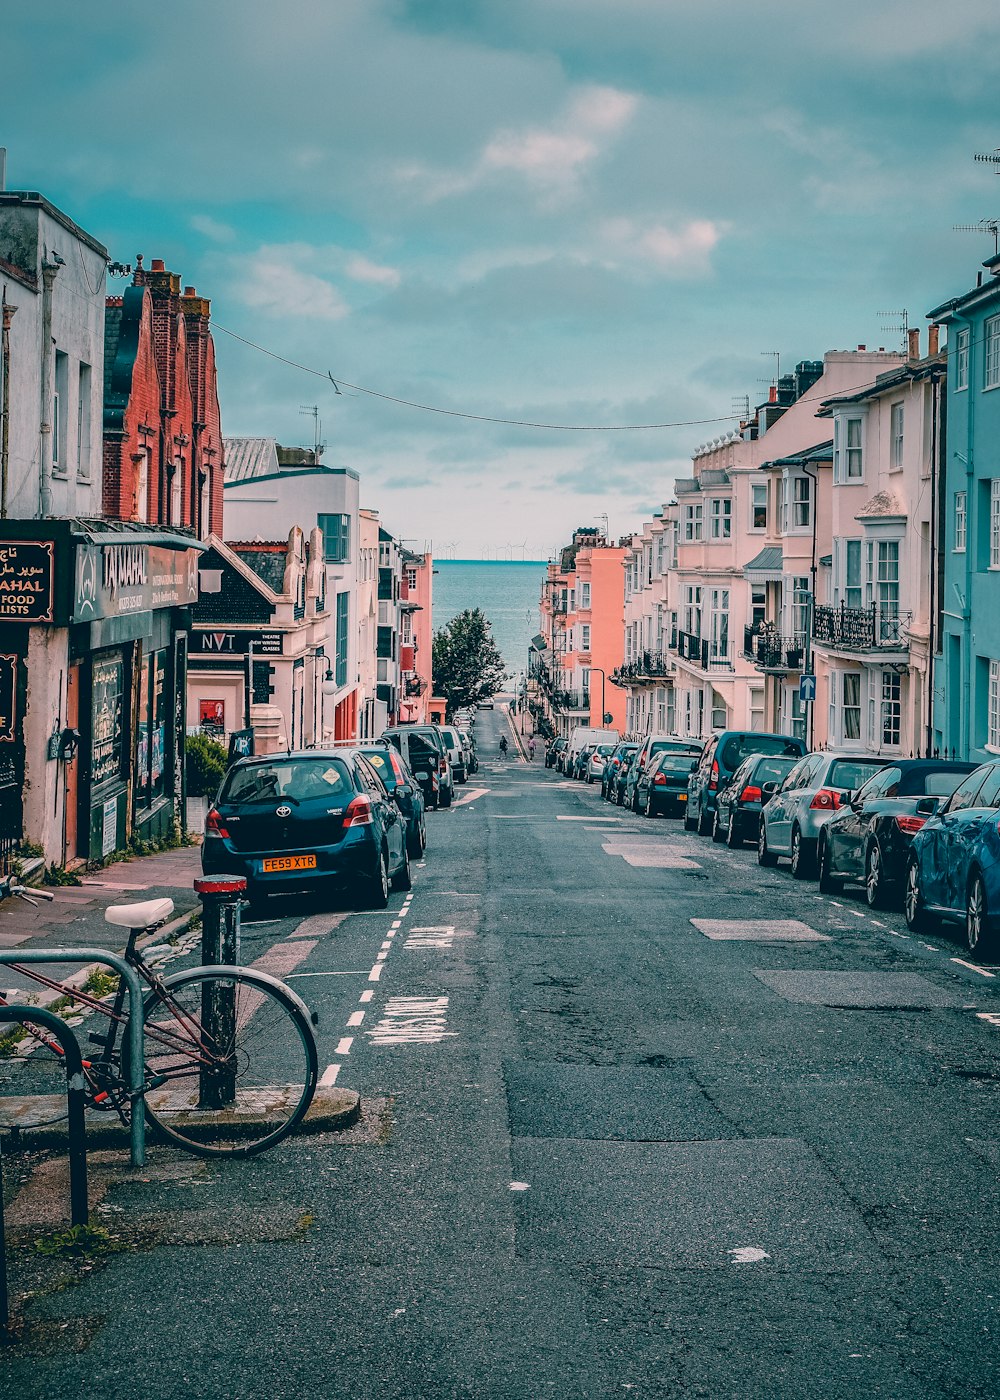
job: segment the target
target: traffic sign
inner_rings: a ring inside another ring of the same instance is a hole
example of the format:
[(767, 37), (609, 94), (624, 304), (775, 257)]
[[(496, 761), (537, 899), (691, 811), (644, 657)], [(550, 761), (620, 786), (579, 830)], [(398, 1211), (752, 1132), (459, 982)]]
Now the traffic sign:
[(802, 674), (799, 679), (799, 698), (801, 702), (814, 702), (816, 697), (816, 678), (815, 674)]

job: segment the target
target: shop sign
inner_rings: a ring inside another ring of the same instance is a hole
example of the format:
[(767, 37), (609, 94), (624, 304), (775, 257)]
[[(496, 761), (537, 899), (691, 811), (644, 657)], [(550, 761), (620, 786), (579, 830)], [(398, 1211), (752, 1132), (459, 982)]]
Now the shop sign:
[(111, 797), (104, 802), (102, 812), (102, 857), (106, 857), (115, 850), (117, 842), (117, 797)]
[(188, 606), (198, 600), (198, 551), (126, 542), (97, 545), (82, 542), (77, 545), (73, 615), (72, 622), (86, 622), (175, 606)]
[(94, 660), (92, 670), (92, 713), (93, 717), (92, 782), (96, 786), (120, 776), (122, 764), (124, 662), (120, 654)]
[(254, 732), (252, 728), (232, 732), (230, 737), (228, 759), (230, 765), (239, 759), (254, 757)]
[(0, 621), (53, 622), (54, 543), (50, 541), (28, 541), (2, 540), (0, 544)]
[(16, 735), (17, 655), (0, 654), (0, 742), (13, 742)]
[(283, 633), (274, 631), (264, 632), (242, 631), (206, 631), (194, 630), (191, 635), (190, 649), (193, 654), (231, 656), (246, 656), (252, 642), (254, 657), (277, 656), (283, 655)]

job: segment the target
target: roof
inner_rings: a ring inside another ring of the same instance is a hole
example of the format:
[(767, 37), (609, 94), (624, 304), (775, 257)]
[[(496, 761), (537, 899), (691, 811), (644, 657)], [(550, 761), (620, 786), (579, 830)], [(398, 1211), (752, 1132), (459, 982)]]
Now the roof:
[(991, 272), (992, 276), (981, 285), (943, 303), (927, 313), (928, 318), (934, 322), (948, 324), (954, 312), (962, 313), (970, 310), (980, 303), (987, 303), (995, 299), (1000, 293), (1000, 270), (995, 257), (982, 264)]
[(864, 402), (911, 382), (928, 378), (936, 371), (945, 368), (948, 354), (943, 350), (932, 356), (897, 366), (878, 375), (872, 384), (866, 386), (851, 394), (840, 395), (824, 400), (816, 417), (832, 417), (832, 409), (838, 406)]
[(224, 473), (226, 483), (277, 474), (278, 469), (277, 443), (275, 438), (255, 437), (225, 437), (223, 441), (225, 466)]
[(266, 542), (252, 544), (246, 543), (229, 544), (229, 549), (247, 566), (277, 595), (282, 595), (284, 587), (284, 578), (287, 559), (287, 544)]
[(766, 546), (750, 561), (744, 567), (744, 575), (754, 574), (760, 577), (779, 579), (783, 577), (783, 552), (781, 546)]
[(761, 463), (760, 469), (781, 468), (788, 466), (799, 466), (815, 462), (832, 460), (833, 454), (833, 439), (808, 447), (799, 453)]

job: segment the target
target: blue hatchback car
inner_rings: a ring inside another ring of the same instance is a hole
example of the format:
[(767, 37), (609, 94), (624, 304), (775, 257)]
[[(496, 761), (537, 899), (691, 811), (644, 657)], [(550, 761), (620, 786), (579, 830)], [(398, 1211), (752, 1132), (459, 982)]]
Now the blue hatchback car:
[(937, 919), (964, 923), (968, 952), (984, 958), (995, 952), (1000, 932), (1000, 761), (991, 761), (975, 769), (956, 789), (944, 805), (914, 835), (907, 863), (904, 902), (906, 924), (914, 931), (925, 930)]

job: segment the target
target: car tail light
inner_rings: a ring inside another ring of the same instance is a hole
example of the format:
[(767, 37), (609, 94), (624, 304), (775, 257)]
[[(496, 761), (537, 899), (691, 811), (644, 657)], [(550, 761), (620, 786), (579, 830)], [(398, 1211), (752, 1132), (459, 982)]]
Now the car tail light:
[(841, 793), (833, 789), (821, 788), (814, 796), (810, 804), (810, 809), (817, 810), (837, 810), (841, 804), (842, 800)]
[(762, 792), (760, 787), (752, 785), (746, 785), (739, 795), (738, 801), (743, 802), (762, 802)]
[(907, 834), (913, 834), (920, 830), (926, 822), (926, 818), (913, 815), (895, 816), (896, 824), (899, 830)]
[(358, 795), (351, 801), (346, 810), (343, 824), (345, 829), (350, 827), (370, 825), (372, 821), (372, 808), (370, 798), (366, 795)]
[(229, 839), (229, 834), (228, 830), (223, 823), (223, 819), (217, 809), (211, 808), (206, 817), (205, 829), (207, 834), (209, 833), (220, 837), (224, 839)]
[(666, 775), (661, 771), (656, 773), (653, 778), (653, 785), (666, 786)]
[(710, 772), (710, 777), (708, 785), (708, 791), (717, 791), (719, 775), (719, 766), (717, 760), (713, 759)]

